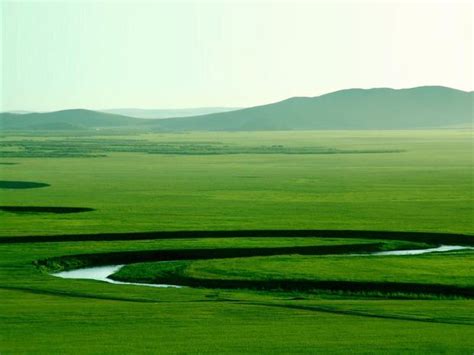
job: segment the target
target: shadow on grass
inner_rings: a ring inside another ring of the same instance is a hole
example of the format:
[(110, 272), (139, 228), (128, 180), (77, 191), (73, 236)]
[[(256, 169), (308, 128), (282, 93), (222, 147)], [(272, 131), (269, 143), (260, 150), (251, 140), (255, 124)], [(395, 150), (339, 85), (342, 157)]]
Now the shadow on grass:
[[(274, 238), (302, 237), (333, 238), (346, 238), (369, 239), (399, 240), (424, 243), (436, 245), (446, 244), (450, 244), (474, 246), (474, 236), (462, 234), (446, 233), (412, 232), (386, 231), (342, 230), (238, 230), (236, 231), (165, 231), (143, 232), (116, 233), (86, 234), (57, 235), (35, 236), (0, 237), (0, 244), (5, 243), (57, 242), (92, 241), (146, 240), (163, 239), (175, 239), (182, 238), (186, 239), (199, 238), (228, 238), (251, 237)], [(86, 209), (90, 211), (94, 209)]]
[(91, 208), (77, 207), (56, 207), (34, 206), (0, 206), (0, 211), (2, 211), (20, 214), (28, 214), (45, 213), (62, 214), (75, 213), (95, 211)]
[[(333, 291), (387, 295), (394, 294), (416, 294), (442, 296), (456, 296), (464, 298), (474, 298), (474, 289), (470, 287), (463, 287), (447, 285), (433, 284), (426, 284), (399, 282), (381, 282), (339, 281), (325, 280), (321, 281), (313, 280), (304, 280), (286, 279), (274, 280), (206, 279), (191, 278), (179, 274), (168, 277), (159, 277), (153, 281), (154, 283), (206, 288), (217, 289), (246, 289), (266, 291), (298, 291), (302, 292)], [(113, 275), (109, 278), (119, 281), (128, 281)]]
[(0, 189), (26, 189), (37, 188), (46, 187), (50, 186), (50, 184), (38, 182), (20, 181), (6, 181), (2, 180), (1, 182), (0, 180)]

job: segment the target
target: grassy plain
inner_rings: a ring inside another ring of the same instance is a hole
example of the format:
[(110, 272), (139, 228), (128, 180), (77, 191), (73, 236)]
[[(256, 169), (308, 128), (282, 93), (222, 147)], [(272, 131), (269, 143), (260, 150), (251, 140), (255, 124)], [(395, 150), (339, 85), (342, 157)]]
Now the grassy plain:
[[(474, 244), (473, 209), (472, 131), (441, 131), (290, 132), (155, 134), (119, 136), (99, 134), (87, 138), (99, 140), (93, 153), (100, 156), (48, 157), (9, 156), (0, 159), (1, 180), (45, 183), (51, 186), (26, 189), (0, 189), (1, 206), (80, 207), (95, 210), (81, 213), (14, 212), (0, 211), (0, 353), (5, 354), (30, 353), (276, 353), (300, 352), (343, 353), (448, 353), (471, 354), (474, 348), (474, 301), (470, 298), (417, 297), (398, 299), (389, 295), (371, 295), (331, 292), (267, 291), (196, 288), (164, 289), (108, 284), (96, 281), (62, 279), (51, 276), (33, 262), (57, 257), (102, 253), (207, 249), (321, 247), (382, 243), (383, 231), (408, 231), (450, 233), (463, 233), (467, 244)], [(247, 258), (227, 266), (228, 259), (193, 261), (192, 265), (220, 266), (221, 272), (244, 271), (258, 278), (268, 278), (267, 272), (312, 280), (323, 275), (327, 281), (342, 277), (385, 282), (393, 271), (395, 281), (405, 278), (417, 283), (443, 282), (458, 286), (471, 284), (472, 253), (460, 253), (412, 258), (364, 257), (343, 261), (341, 256), (279, 256)], [(136, 240), (68, 240), (63, 234), (196, 230), (245, 230), (249, 229), (293, 230), (297, 229), (366, 230), (381, 231), (381, 238), (365, 238), (362, 231), (357, 238), (299, 237), (290, 233), (284, 237), (188, 238)], [(165, 154), (141, 152), (118, 152), (107, 149), (109, 139), (193, 145), (197, 142), (219, 142), (228, 146), (239, 145), (248, 153), (188, 154)], [(391, 150), (399, 152), (329, 154), (325, 153), (299, 154), (288, 152), (318, 147), (353, 151), (370, 150)], [(57, 134), (56, 138), (40, 135), (2, 137), (2, 141), (58, 139), (65, 152), (69, 146), (67, 133)], [(258, 154), (258, 146), (284, 146), (287, 151)], [(32, 242), (21, 237), (57, 236), (57, 242)], [(388, 248), (408, 247), (408, 242), (389, 241)], [(8, 146), (10, 152), (21, 148)]]
[[(214, 141), (244, 146), (275, 145), (308, 147), (317, 146), (345, 149), (403, 149), (402, 153), (352, 154), (268, 154), (172, 155), (129, 153), (110, 153), (102, 158), (3, 158), (1, 162), (14, 162), (18, 165), (1, 165), (2, 180), (19, 180), (48, 183), (50, 187), (19, 190), (1, 189), (1, 205), (82, 207), (95, 208), (94, 212), (63, 215), (39, 214), (22, 215), (0, 212), (2, 220), (1, 235), (22, 236), (20, 235), (176, 230), (297, 229), (338, 229), (472, 232), (473, 217), (472, 132), (466, 131), (283, 132), (229, 133), (152, 134), (123, 139), (146, 139), (152, 142), (205, 142)], [(106, 147), (108, 139), (116, 140), (121, 137), (97, 136)], [(64, 145), (64, 152), (68, 150), (67, 139), (60, 137)], [(19, 137), (43, 141), (44, 137)], [(18, 137), (7, 137), (15, 141)]]

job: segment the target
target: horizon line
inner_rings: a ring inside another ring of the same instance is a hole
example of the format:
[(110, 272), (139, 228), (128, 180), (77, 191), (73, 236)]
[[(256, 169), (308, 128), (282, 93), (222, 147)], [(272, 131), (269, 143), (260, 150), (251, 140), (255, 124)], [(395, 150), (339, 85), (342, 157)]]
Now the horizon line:
[(210, 109), (230, 109), (239, 110), (268, 105), (296, 98), (315, 98), (344, 91), (357, 90), (362, 90), (366, 91), (373, 90), (382, 90), (382, 89), (398, 91), (432, 87), (443, 88), (460, 91), (466, 93), (474, 93), (474, 89), (469, 90), (465, 90), (444, 85), (437, 85), (434, 84), (430, 85), (424, 85), (409, 87), (393, 88), (395, 87), (370, 87), (366, 88), (360, 87), (353, 87), (326, 92), (322, 94), (314, 96), (292, 96), (274, 101), (248, 106), (234, 107), (236, 106), (215, 105), (191, 107), (160, 108), (154, 107), (155, 108), (135, 107), (132, 106), (126, 107), (97, 108), (79, 107), (64, 108), (49, 110), (37, 110), (21, 109), (1, 110), (0, 113), (24, 114), (35, 113), (46, 113), (76, 110), (84, 110), (89, 111), (104, 112), (112, 110), (146, 110), (150, 111), (155, 110), (160, 110), (164, 111), (169, 110), (187, 110)]

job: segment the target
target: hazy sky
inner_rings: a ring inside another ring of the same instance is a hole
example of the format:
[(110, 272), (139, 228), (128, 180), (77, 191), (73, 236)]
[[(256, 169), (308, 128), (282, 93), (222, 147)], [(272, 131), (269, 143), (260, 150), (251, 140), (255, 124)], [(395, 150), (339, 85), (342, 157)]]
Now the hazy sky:
[(52, 110), (68, 108), (111, 108), (115, 107), (170, 108), (214, 106), (248, 106), (276, 101), (293, 96), (314, 96), (339, 89), (355, 87), (410, 87), (422, 85), (442, 85), (473, 91), (473, 2), (411, 1), (398, 2), (376, 1), (272, 1), (268, 0), (240, 1), (50, 1), (1, 1), (2, 5), (2, 71), (1, 110)]

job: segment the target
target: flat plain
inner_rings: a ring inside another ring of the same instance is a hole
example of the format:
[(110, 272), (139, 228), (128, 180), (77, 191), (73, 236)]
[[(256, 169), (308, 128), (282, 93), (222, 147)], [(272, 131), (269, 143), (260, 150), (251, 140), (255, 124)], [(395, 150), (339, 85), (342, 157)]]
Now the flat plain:
[[(351, 256), (374, 251), (425, 248), (444, 244), (474, 246), (472, 130), (450, 130), (374, 131), (333, 131), (148, 133), (97, 131), (92, 133), (4, 134), (0, 142), (0, 298), (0, 353), (208, 353), (286, 353), (290, 352), (357, 353), (471, 353), (474, 349), (473, 250), (410, 256)], [(50, 272), (112, 262), (133, 262), (114, 276), (132, 280), (191, 282), (191, 287), (174, 288), (116, 285), (97, 281), (63, 279), (51, 276)], [(156, 262), (178, 259), (175, 263)]]

